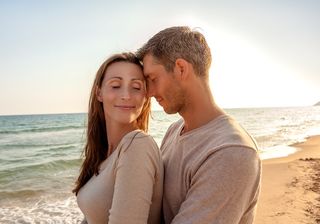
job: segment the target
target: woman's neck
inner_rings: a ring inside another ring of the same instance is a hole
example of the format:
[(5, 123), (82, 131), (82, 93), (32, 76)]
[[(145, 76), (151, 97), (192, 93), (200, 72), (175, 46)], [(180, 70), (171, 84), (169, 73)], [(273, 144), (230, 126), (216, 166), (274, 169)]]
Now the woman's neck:
[(117, 124), (106, 123), (107, 131), (108, 145), (108, 156), (107, 154), (108, 158), (114, 150), (115, 150), (122, 139), (126, 134), (134, 130), (136, 130), (139, 128), (134, 124), (129, 124), (122, 125), (117, 123)]

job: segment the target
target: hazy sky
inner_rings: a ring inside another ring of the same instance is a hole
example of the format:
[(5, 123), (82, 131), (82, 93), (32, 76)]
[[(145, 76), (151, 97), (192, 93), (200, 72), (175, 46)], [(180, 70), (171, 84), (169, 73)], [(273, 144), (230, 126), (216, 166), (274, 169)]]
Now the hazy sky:
[[(102, 62), (113, 53), (137, 49), (157, 32), (169, 26), (186, 25), (199, 28), (206, 37), (212, 51), (213, 59), (210, 82), (217, 103), (223, 108), (248, 107), (293, 106), (309, 106), (320, 100), (320, 1), (301, 0), (236, 1), (200, 1), (136, 1), (73, 1), (10, 1), (0, 1), (0, 115), (11, 114), (86, 112), (89, 94), (96, 71)], [(159, 105), (154, 104), (154, 110)]]

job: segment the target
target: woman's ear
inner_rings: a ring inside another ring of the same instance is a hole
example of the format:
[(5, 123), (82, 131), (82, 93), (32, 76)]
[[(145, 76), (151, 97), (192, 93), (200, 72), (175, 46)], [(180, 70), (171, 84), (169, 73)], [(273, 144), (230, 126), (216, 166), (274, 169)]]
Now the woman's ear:
[(101, 90), (97, 85), (96, 88), (96, 95), (99, 102), (102, 102), (102, 97)]
[(189, 63), (185, 60), (181, 58), (178, 58), (175, 63), (175, 73), (181, 78), (179, 79), (183, 79), (187, 78), (189, 67)]

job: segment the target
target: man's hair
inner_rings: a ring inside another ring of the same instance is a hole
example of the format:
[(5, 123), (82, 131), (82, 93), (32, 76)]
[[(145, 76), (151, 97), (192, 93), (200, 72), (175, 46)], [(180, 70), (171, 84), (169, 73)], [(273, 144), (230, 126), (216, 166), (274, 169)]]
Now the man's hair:
[(181, 58), (191, 63), (195, 72), (199, 77), (203, 77), (207, 78), (208, 76), (212, 58), (209, 46), (208, 45), (203, 34), (195, 30), (191, 30), (188, 26), (178, 26), (164, 29), (156, 34), (142, 47), (137, 51), (137, 57), (141, 60), (148, 54), (152, 55), (159, 63), (163, 65), (168, 72), (172, 72), (175, 65), (176, 59)]

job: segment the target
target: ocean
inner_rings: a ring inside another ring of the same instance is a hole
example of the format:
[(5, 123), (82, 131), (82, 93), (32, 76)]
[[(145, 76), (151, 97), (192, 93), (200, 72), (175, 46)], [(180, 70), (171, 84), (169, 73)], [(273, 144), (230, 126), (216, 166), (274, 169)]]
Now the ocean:
[[(81, 161), (80, 157), (84, 144), (85, 138), (86, 114), (77, 114), (27, 115), (13, 116), (0, 116), (0, 223), (80, 223), (83, 216), (76, 203), (75, 197), (71, 192), (73, 185), (78, 174)], [(226, 109), (226, 112), (232, 116), (255, 137), (260, 147), (260, 155), (262, 159), (281, 157), (295, 152), (296, 149), (289, 146), (294, 143), (301, 142), (308, 136), (320, 135), (320, 107), (268, 108)], [(179, 119), (179, 115), (167, 115), (161, 111), (155, 111), (150, 125), (149, 132), (160, 146), (161, 140), (170, 124)]]

